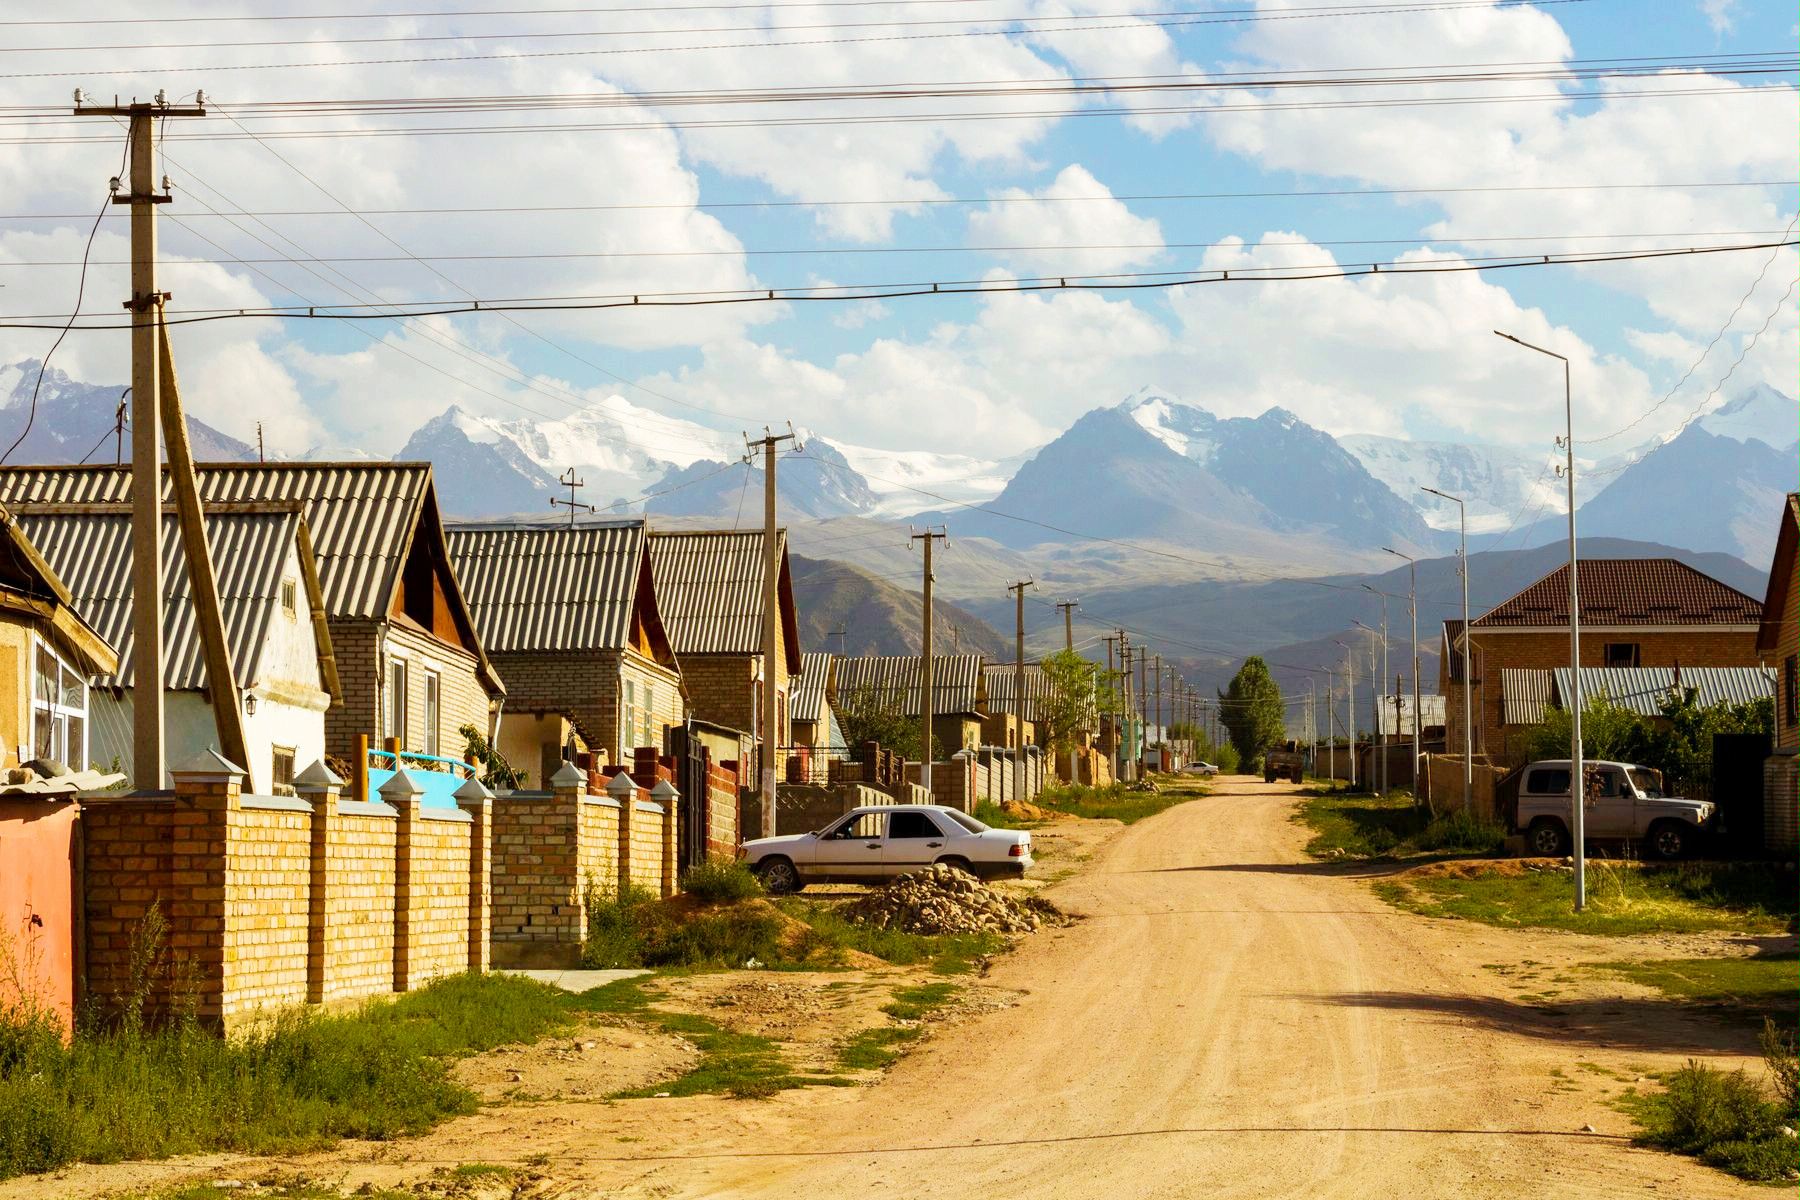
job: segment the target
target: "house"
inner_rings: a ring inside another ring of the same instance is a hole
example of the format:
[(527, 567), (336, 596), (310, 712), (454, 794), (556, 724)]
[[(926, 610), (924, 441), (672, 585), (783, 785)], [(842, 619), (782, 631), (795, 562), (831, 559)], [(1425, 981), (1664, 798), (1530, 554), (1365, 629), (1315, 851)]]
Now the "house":
[(1015, 701), (1015, 681), (1018, 668), (1014, 663), (988, 662), (983, 667), (987, 715), (983, 722), (983, 744), (1013, 748), (1022, 745), (1042, 745), (1047, 739), (1047, 731), (1040, 730), (1039, 703), (1049, 697), (1051, 690), (1049, 678), (1038, 663), (1023, 663), (1023, 700)]
[[(699, 720), (743, 732), (740, 761), (746, 761), (761, 732), (765, 558), (764, 534), (759, 531), (707, 530), (651, 530), (648, 537), (651, 569), (662, 620), (680, 668), (691, 712)], [(789, 731), (791, 687), (803, 670), (785, 530), (777, 533), (777, 655), (772, 667), (776, 692), (776, 723), (780, 745), (792, 744)]]
[(451, 557), (481, 642), (509, 686), (500, 723), (499, 748), (508, 761), (545, 787), (572, 749), (594, 753), (593, 765), (632, 764), (635, 747), (664, 748), (666, 730), (684, 724), (685, 708), (676, 660), (659, 612), (643, 521), (631, 520), (574, 526), (473, 523), (451, 525), (448, 535)]
[[(291, 794), (295, 774), (325, 754), (325, 713), (341, 692), (323, 612), (323, 596), (304, 519), (295, 511), (207, 513), (204, 527), (215, 565), (228, 653), (241, 694), (222, 698), (209, 684), (179, 520), (169, 513), (162, 520), (164, 740), (169, 763), (187, 762), (218, 746), (216, 703), (241, 705), (247, 754), (245, 790), (258, 794)], [(16, 519), (104, 639), (121, 650), (118, 668), (96, 675), (83, 708), (70, 702), (65, 688), (63, 710), (52, 720), (53, 740), (75, 754), (77, 741), (86, 737), (85, 762), (122, 771), (144, 790), (168, 787), (173, 780), (139, 780), (133, 770), (133, 699), (138, 682), (132, 660), (132, 516), (116, 508), (110, 511), (25, 511)]]
[[(346, 764), (355, 756), (359, 736), (396, 739), (408, 751), (460, 759), (465, 746), (459, 728), (469, 725), (490, 733), (505, 690), (479, 641), (451, 566), (430, 464), (370, 461), (333, 463), (222, 463), (198, 466), (199, 495), (208, 513), (299, 513), (310, 536), (342, 697), (325, 712), (325, 749)], [(131, 470), (114, 466), (0, 467), (0, 502), (20, 513), (117, 513), (130, 508)]]
[(0, 786), (0, 946), (6, 946), (10, 969), (0, 969), (0, 1015), (25, 1005), (50, 1014), (68, 1034), (75, 1010), (78, 949), (75, 789), (112, 782), (84, 772), (88, 679), (116, 671), (119, 663), (113, 648), (81, 617), (66, 586), (10, 516), (0, 510), (0, 743), (0, 767), (12, 768), (39, 756), (54, 757), (82, 773)]
[(835, 712), (837, 697), (835, 661), (831, 653), (807, 652), (802, 655), (802, 670), (795, 685), (790, 718), (790, 738), (793, 749), (787, 774), (791, 781), (797, 770), (801, 779), (824, 778), (827, 763), (834, 753), (847, 749)]
[(1800, 495), (1789, 493), (1783, 505), (1779, 533), (1756, 640), (1757, 652), (1775, 668), (1774, 752), (1764, 763), (1764, 848), (1771, 852), (1793, 855), (1800, 836), (1800, 588), (1795, 577), (1800, 558)]
[[(1675, 559), (1593, 559), (1579, 563), (1582, 668), (1747, 667), (1758, 664), (1757, 633), (1763, 610), (1761, 602)], [(1520, 753), (1522, 736), (1548, 697), (1549, 680), (1536, 673), (1569, 666), (1568, 567), (1562, 566), (1473, 621), (1469, 639), (1474, 704), (1473, 751), (1496, 761), (1508, 761)], [(1438, 690), (1446, 697), (1447, 739), (1452, 752), (1461, 752), (1465, 726), (1461, 622), (1445, 621)]]
[[(932, 656), (933, 737), (940, 758), (981, 745), (983, 721), (988, 701), (979, 655)], [(922, 664), (919, 655), (844, 657), (835, 659), (837, 694), (846, 707), (855, 705), (865, 695), (893, 705), (903, 717), (916, 720), (921, 716)]]

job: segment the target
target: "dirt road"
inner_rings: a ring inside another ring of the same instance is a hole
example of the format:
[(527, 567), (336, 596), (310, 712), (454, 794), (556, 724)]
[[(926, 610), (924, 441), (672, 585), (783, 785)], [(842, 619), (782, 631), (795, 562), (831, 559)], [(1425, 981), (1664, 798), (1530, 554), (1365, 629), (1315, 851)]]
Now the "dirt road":
[[(551, 1196), (856, 1198), (1323, 1197), (1724, 1197), (1763, 1193), (1686, 1160), (1628, 1145), (1629, 1121), (1605, 1102), (1645, 1072), (1742, 1047), (1741, 1036), (1574, 966), (1631, 954), (1616, 940), (1515, 932), (1401, 914), (1376, 900), (1350, 869), (1310, 863), (1292, 813), (1292, 785), (1224, 780), (1212, 795), (1127, 828), (1054, 896), (1086, 920), (1033, 938), (995, 967), (985, 985), (1018, 993), (1016, 1006), (978, 1016), (927, 1041), (873, 1088), (790, 1091), (764, 1103), (705, 1098), (494, 1107), (417, 1139), (292, 1162), (314, 1178), (393, 1184), (456, 1161), (538, 1162)], [(1521, 993), (1520, 966), (1561, 989), (1556, 1001)], [(98, 1183), (104, 1168), (78, 1168), (63, 1184)]]

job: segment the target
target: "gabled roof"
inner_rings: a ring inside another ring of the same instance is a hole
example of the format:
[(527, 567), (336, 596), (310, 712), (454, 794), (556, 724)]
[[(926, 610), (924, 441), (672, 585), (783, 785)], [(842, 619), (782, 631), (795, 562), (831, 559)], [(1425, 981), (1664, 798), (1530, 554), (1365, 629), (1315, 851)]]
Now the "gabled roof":
[[(897, 700), (902, 716), (919, 716), (923, 664), (918, 656), (890, 656), (836, 657), (833, 663), (839, 697), (847, 697), (856, 692), (868, 691)], [(973, 655), (933, 656), (933, 713), (937, 715), (978, 714), (987, 701), (980, 657)]]
[(1756, 647), (1765, 656), (1772, 655), (1779, 645), (1782, 631), (1781, 624), (1787, 617), (1788, 596), (1796, 584), (1796, 572), (1800, 560), (1800, 494), (1790, 493), (1785, 498), (1776, 548), (1761, 617)]
[(118, 653), (79, 612), (65, 583), (8, 511), (0, 507), (0, 608), (24, 614), (29, 622), (40, 623), (57, 636), (62, 650), (71, 655), (84, 675), (93, 676), (110, 674), (118, 669)]
[(494, 653), (537, 651), (623, 651), (631, 642), (633, 612), (643, 596), (641, 618), (653, 644), (667, 645), (652, 586), (642, 587), (649, 573), (645, 526), (640, 519), (569, 527), (512, 523), (469, 523), (449, 526), (447, 537), (456, 574), (485, 648)]
[[(447, 560), (430, 463), (368, 461), (328, 463), (210, 463), (196, 466), (197, 487), (207, 513), (300, 511), (310, 535), (326, 614), (331, 619), (387, 621), (400, 590), (402, 572), (417, 542)], [(103, 466), (29, 466), (0, 468), (0, 502), (19, 512), (89, 511), (131, 502), (131, 468)], [(490, 689), (503, 690), (482, 650), (459, 589), (450, 586), (445, 595), (453, 623), (466, 634)], [(162, 502), (172, 504), (171, 477), (163, 472)]]
[[(286, 512), (206, 514), (204, 527), (214, 562), (228, 650), (238, 682), (247, 688), (261, 681), (261, 656), (278, 606), (282, 576), (291, 557), (300, 563), (300, 582), (316, 607), (322, 596), (299, 513)], [(63, 579), (75, 603), (89, 613), (96, 630), (120, 651), (117, 672), (94, 680), (97, 685), (133, 687), (131, 608), (133, 595), (131, 514), (26, 511), (18, 517), (19, 524)], [(164, 515), (160, 541), (163, 575), (164, 687), (173, 690), (199, 690), (207, 685), (204, 656), (178, 518)], [(329, 638), (319, 622), (320, 690), (335, 694), (338, 689)]]
[(996, 715), (1020, 713), (1024, 720), (1037, 721), (1037, 703), (1051, 694), (1050, 680), (1038, 663), (1027, 663), (1023, 665), (1024, 698), (1022, 712), (1014, 703), (1015, 664), (988, 661), (983, 667), (988, 711)]
[[(1580, 561), (1578, 578), (1583, 626), (1755, 625), (1762, 618), (1761, 602), (1677, 560), (1658, 557), (1654, 559), (1597, 559)], [(1475, 630), (1511, 627), (1555, 627), (1568, 625), (1568, 567), (1563, 565), (1474, 621)]]
[(817, 723), (825, 718), (829, 704), (836, 695), (834, 661), (832, 654), (824, 652), (807, 652), (802, 655), (802, 669), (790, 703), (790, 721)]
[[(764, 578), (764, 536), (761, 530), (735, 531), (651, 530), (649, 539), (652, 574), (656, 584), (662, 618), (677, 656), (693, 654), (757, 655), (761, 652)], [(800, 674), (802, 663), (789, 567), (786, 531), (777, 531), (778, 580), (777, 589), (789, 674)]]

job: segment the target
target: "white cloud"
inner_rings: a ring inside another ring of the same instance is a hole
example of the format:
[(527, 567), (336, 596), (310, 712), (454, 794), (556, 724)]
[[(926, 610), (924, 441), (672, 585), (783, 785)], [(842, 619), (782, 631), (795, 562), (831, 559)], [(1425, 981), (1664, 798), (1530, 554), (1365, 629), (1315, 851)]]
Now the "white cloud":
[[(996, 251), (993, 256), (1022, 273), (1037, 274), (1059, 271), (1075, 274), (1111, 273), (1156, 260), (1165, 243), (1157, 220), (1137, 217), (1083, 166), (1074, 163), (1064, 168), (1049, 185), (1035, 192), (1016, 188), (999, 193), (992, 204), (969, 215), (969, 243), (976, 248), (1015, 246), (1022, 249)], [(1075, 199), (1081, 202), (1035, 203), (1031, 200)], [(1095, 249), (1072, 251), (1057, 247), (1086, 245)]]
[(1700, 0), (1700, 9), (1714, 33), (1721, 35), (1732, 31), (1739, 6), (1739, 0)]

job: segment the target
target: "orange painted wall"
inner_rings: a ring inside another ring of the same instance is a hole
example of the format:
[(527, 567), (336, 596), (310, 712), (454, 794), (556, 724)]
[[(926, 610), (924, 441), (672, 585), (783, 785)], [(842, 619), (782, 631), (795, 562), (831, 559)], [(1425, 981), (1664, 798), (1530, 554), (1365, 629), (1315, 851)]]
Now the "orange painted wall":
[(0, 798), (0, 1005), (16, 1004), (20, 999), (9, 965), (13, 965), (31, 1001), (56, 1013), (66, 1029), (71, 1028), (75, 997), (75, 944), (72, 847), (78, 810), (74, 803)]

